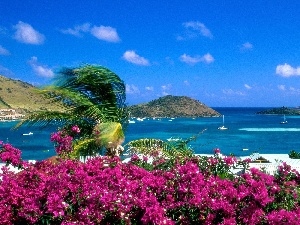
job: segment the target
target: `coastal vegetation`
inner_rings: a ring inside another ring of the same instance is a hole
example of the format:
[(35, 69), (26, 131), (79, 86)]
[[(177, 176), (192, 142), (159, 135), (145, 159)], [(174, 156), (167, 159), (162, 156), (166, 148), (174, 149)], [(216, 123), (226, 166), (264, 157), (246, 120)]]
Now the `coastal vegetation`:
[(30, 114), (18, 123), (15, 128), (26, 125), (31, 125), (46, 126), (50, 124), (60, 126), (61, 135), (68, 136), (70, 128), (76, 125), (81, 132), (76, 135), (76, 145), (71, 155), (77, 159), (81, 155), (96, 155), (104, 148), (107, 154), (115, 155), (118, 147), (124, 140), (123, 126), (124, 128), (128, 121), (128, 115), (125, 103), (126, 98), (125, 91), (125, 84), (117, 75), (108, 69), (100, 66), (87, 65), (79, 68), (65, 68), (56, 76), (52, 85), (43, 88), (40, 92), (48, 99), (52, 102), (63, 104), (65, 111), (56, 110), (56, 111), (41, 110)]
[(296, 150), (291, 150), (289, 154), (289, 158), (296, 159), (300, 159), (300, 152), (294, 151)]
[(39, 92), (40, 89), (28, 83), (18, 80), (14, 80), (0, 75), (0, 109), (13, 109), (20, 113), (27, 114), (32, 112), (44, 110), (53, 111), (63, 111), (64, 109), (63, 105), (58, 102), (54, 102), (47, 98)]
[[(215, 154), (210, 157), (191, 156), (165, 158), (161, 155), (159, 147), (149, 155), (132, 155), (130, 161), (126, 163), (121, 161), (120, 157), (94, 157), (84, 163), (67, 157), (73, 142), (65, 136), (56, 147), (59, 156), (56, 163), (46, 160), (34, 164), (22, 161), (21, 156), (21, 151), (6, 143), (2, 143), (0, 154), (0, 160), (17, 167), (22, 171), (15, 173), (4, 167), (1, 174), (0, 211), (1, 224), (7, 225), (12, 224), (122, 224), (242, 224), (297, 224), (300, 214), (300, 193), (299, 189), (300, 179), (300, 174), (284, 163), (279, 167), (277, 173), (273, 176), (253, 168), (249, 169), (249, 160), (239, 161), (234, 156), (222, 157), (219, 150), (215, 150)], [(232, 170), (240, 167), (244, 172), (239, 175), (234, 174)], [(72, 127), (73, 132), (78, 134), (78, 127)]]
[(300, 109), (296, 108), (281, 107), (279, 108), (274, 108), (270, 109), (257, 112), (257, 114), (264, 114), (269, 115), (267, 114), (273, 115), (271, 114), (280, 115), (300, 115)]

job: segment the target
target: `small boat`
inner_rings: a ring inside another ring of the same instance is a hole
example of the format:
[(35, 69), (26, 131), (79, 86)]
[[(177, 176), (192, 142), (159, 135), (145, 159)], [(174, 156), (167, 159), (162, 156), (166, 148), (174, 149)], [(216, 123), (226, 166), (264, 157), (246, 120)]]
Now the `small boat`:
[(133, 120), (128, 120), (129, 123), (135, 123), (135, 121)]
[(288, 122), (285, 117), (285, 114), (284, 117), (283, 121), (279, 122), (282, 124), (287, 124)]
[(243, 148), (242, 151), (248, 151), (250, 149), (246, 148)]
[(174, 142), (182, 140), (178, 138), (176, 138), (170, 137), (172, 138), (168, 138), (167, 141), (172, 142), (173, 141)]
[(33, 133), (31, 132), (27, 133), (23, 133), (24, 137), (25, 136), (33, 135)]
[(217, 128), (220, 130), (227, 130), (228, 128), (224, 126), (224, 114), (223, 117), (223, 125), (220, 127)]

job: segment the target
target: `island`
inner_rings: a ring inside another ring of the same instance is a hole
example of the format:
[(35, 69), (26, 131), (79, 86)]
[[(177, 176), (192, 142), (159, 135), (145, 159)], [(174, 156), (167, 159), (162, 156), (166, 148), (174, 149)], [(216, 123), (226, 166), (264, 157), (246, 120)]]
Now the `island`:
[(257, 112), (256, 114), (275, 115), (300, 115), (300, 109), (298, 108), (292, 108), (286, 107), (282, 106), (284, 107), (274, 108), (270, 109)]
[(189, 118), (202, 117), (220, 117), (221, 115), (220, 113), (209, 107), (197, 100), (184, 96), (180, 96), (166, 95), (168, 96), (161, 97), (144, 104), (133, 105), (128, 107), (131, 117), (138, 117), (142, 118), (147, 117), (159, 117), (163, 118), (172, 117), (185, 117)]

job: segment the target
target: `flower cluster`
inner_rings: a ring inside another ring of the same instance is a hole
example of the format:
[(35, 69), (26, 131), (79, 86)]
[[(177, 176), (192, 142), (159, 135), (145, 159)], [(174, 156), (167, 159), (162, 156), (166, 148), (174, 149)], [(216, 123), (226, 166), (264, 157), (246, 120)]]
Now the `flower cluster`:
[(256, 169), (251, 169), (239, 176), (226, 176), (222, 175), (236, 164), (236, 160), (232, 158), (223, 158), (216, 155), (210, 158), (197, 156), (170, 162), (166, 159), (162, 160), (160, 156), (153, 157), (153, 166), (148, 170), (136, 165), (145, 165), (149, 158), (133, 156), (130, 162), (124, 163), (117, 157), (96, 157), (84, 163), (77, 160), (62, 160), (57, 165), (46, 160), (33, 164), (29, 164), (20, 172), (15, 174), (5, 169), (0, 177), (0, 218), (1, 224), (98, 224), (241, 224), (297, 224), (300, 217), (300, 199), (299, 194), (300, 174), (284, 163), (274, 177)]
[(15, 148), (10, 144), (8, 143), (3, 143), (1, 140), (0, 145), (0, 157), (1, 161), (6, 162), (4, 163), (10, 164), (16, 167), (21, 167), (22, 165), (21, 155), (21, 151), (19, 149)]
[(80, 128), (76, 125), (75, 125), (71, 127), (71, 132), (73, 132), (75, 134), (79, 134), (80, 132)]
[(64, 129), (60, 130), (57, 132), (51, 134), (50, 140), (55, 143), (55, 147), (56, 153), (60, 156), (68, 155), (73, 149), (72, 147), (73, 145), (73, 141), (75, 136), (80, 133), (80, 128), (76, 125), (75, 125), (70, 128), (70, 131), (68, 131)]

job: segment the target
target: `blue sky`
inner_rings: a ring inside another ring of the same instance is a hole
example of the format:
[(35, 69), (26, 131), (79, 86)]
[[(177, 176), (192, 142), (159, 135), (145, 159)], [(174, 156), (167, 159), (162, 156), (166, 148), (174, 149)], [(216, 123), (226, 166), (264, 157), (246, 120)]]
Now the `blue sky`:
[(268, 106), (274, 107), (285, 106), (300, 106), (300, 1), (296, 0), (285, 1), (281, 0), (240, 1), (236, 0), (221, 1), (215, 0), (160, 0), (136, 1), (97, 0), (75, 1), (64, 0), (56, 1), (50, 0), (28, 1), (10, 0), (0, 2), (0, 74), (14, 79), (18, 79), (37, 85), (49, 84), (53, 76), (63, 67), (77, 67), (86, 64), (97, 64), (108, 68), (120, 76), (126, 84), (128, 105), (143, 103), (168, 94), (192, 97), (211, 107)]

